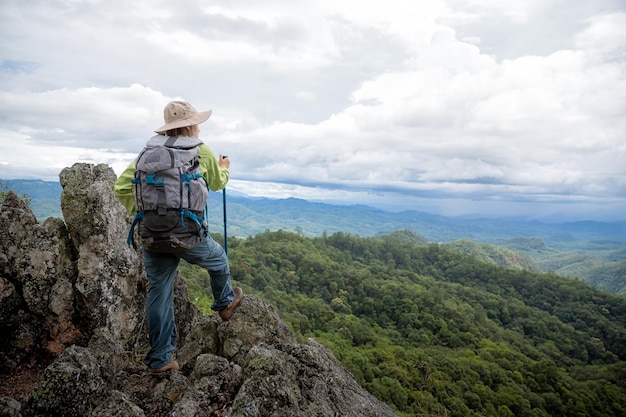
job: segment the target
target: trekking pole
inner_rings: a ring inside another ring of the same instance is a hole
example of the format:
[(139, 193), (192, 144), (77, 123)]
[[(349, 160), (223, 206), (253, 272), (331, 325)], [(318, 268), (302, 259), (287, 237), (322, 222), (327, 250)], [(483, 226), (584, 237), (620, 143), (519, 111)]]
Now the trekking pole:
[(223, 195), (223, 208), (224, 238), (224, 247), (227, 257), (228, 255), (228, 248), (227, 227), (227, 219), (226, 198), (226, 188), (224, 187), (222, 191)]
[[(223, 218), (224, 240), (224, 249), (227, 256), (228, 256), (228, 248), (227, 227), (227, 218), (226, 197), (226, 187), (224, 186), (222, 190), (223, 198)], [(223, 155), (221, 159), (224, 159), (228, 157), (227, 155)]]

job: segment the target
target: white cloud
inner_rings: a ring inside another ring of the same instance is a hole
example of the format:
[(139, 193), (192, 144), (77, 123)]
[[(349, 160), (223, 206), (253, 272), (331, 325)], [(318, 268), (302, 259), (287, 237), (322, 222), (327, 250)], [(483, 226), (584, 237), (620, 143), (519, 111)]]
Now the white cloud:
[[(584, 7), (559, 0), (515, 3), (486, 0), (412, 2), (405, 0), (358, 2), (272, 0), (274, 7), (249, 1), (189, 1), (183, 9), (172, 3), (95, 1), (8, 2), (0, 11), (0, 124), (0, 178), (31, 177), (56, 178), (60, 169), (80, 160), (110, 163), (119, 173), (162, 121), (162, 108), (170, 99), (185, 98), (201, 110), (213, 109), (213, 116), (201, 129), (209, 146), (232, 157), (232, 186), (255, 195), (295, 196), (412, 208), (429, 207), (449, 214), (464, 210), (501, 212), (508, 201), (521, 212), (536, 202), (541, 210), (556, 211), (559, 206), (571, 211), (614, 213), (625, 207), (626, 183), (626, 79), (626, 12), (618, 0), (600, 0)], [(24, 153), (30, 155), (34, 170), (16, 162)]]
[(532, 19), (534, 15), (542, 13), (551, 6), (559, 2), (548, 2), (541, 0), (529, 0), (521, 2), (506, 2), (498, 0), (473, 0), (469, 1), (453, 1), (452, 3), (465, 13), (462, 14), (468, 19), (481, 19), (487, 18), (491, 19), (503, 18), (515, 24), (522, 24), (527, 22)]
[(597, 53), (609, 56), (604, 58), (620, 60), (623, 61), (626, 57), (626, 12), (620, 12), (593, 16), (587, 19), (589, 26), (575, 37), (576, 46), (591, 53)]
[(52, 147), (70, 145), (85, 148), (99, 148), (106, 146), (115, 149), (134, 148), (143, 141), (132, 143), (134, 136), (143, 137), (147, 129), (158, 127), (162, 120), (159, 114), (170, 99), (155, 91), (137, 84), (129, 87), (118, 87), (107, 89), (93, 87), (74, 89), (64, 88), (42, 92), (22, 92), (0, 91), (0, 106), (3, 110), (0, 118), (4, 129), (22, 134), (24, 141), (34, 141), (43, 145)]

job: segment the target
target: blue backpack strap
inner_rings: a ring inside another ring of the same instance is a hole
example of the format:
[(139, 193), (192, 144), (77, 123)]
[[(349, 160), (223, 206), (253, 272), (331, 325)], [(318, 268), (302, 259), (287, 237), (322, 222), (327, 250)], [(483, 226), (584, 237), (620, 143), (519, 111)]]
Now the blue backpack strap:
[(203, 214), (204, 218), (203, 226), (205, 230), (205, 236), (209, 234), (209, 225), (208, 227), (209, 212), (208, 195), (210, 194), (210, 190), (209, 185), (207, 180), (202, 176), (202, 180), (203, 180), (206, 186), (207, 192), (207, 200), (205, 203)]
[(127, 239), (127, 243), (130, 248), (132, 244), (133, 249), (137, 249), (137, 247), (136, 243), (134, 239), (134, 232), (135, 228), (138, 223), (144, 216), (144, 212), (142, 211), (137, 213), (131, 226)]
[(198, 173), (193, 174), (191, 173), (185, 173), (181, 174), (181, 182), (186, 183), (189, 189), (189, 183), (191, 180), (203, 178), (202, 174)]
[(198, 173), (193, 174), (191, 173), (183, 173), (181, 176), (181, 181), (184, 182), (188, 182), (193, 179), (198, 179), (203, 178), (202, 174)]
[(182, 210), (181, 211), (181, 222), (184, 228), (184, 217), (187, 217), (193, 221), (198, 225), (200, 231), (206, 229), (206, 226), (203, 219), (199, 217), (195, 214), (188, 210), (184, 209)]

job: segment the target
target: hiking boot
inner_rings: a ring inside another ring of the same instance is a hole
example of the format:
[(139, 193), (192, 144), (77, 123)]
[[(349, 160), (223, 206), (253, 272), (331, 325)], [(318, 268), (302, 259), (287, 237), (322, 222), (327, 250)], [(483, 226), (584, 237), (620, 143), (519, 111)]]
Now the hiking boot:
[(150, 371), (153, 375), (163, 375), (169, 371), (175, 371), (179, 370), (179, 365), (177, 361), (171, 361), (170, 363), (160, 368), (151, 368)]
[(235, 299), (224, 309), (218, 312), (223, 321), (228, 321), (231, 317), (234, 311), (239, 305), (243, 297), (243, 292), (241, 288), (235, 287), (233, 290), (235, 294)]

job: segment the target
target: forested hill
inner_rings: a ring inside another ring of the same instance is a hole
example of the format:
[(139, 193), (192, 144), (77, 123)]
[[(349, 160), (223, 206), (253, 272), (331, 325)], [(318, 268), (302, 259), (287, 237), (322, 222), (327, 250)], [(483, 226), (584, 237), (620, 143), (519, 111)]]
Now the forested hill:
[[(300, 337), (313, 337), (327, 345), (367, 389), (394, 408), (402, 416), (626, 416), (626, 298), (597, 290), (576, 280), (493, 265), (437, 244), (429, 244), (410, 232), (366, 238), (340, 233), (313, 238), (281, 231), (264, 233), (245, 239), (230, 238), (229, 243), (233, 278), (245, 291), (259, 295), (279, 308), (280, 314)], [(206, 307), (210, 301), (210, 286), (204, 273), (186, 265), (182, 271), (198, 304)]]

